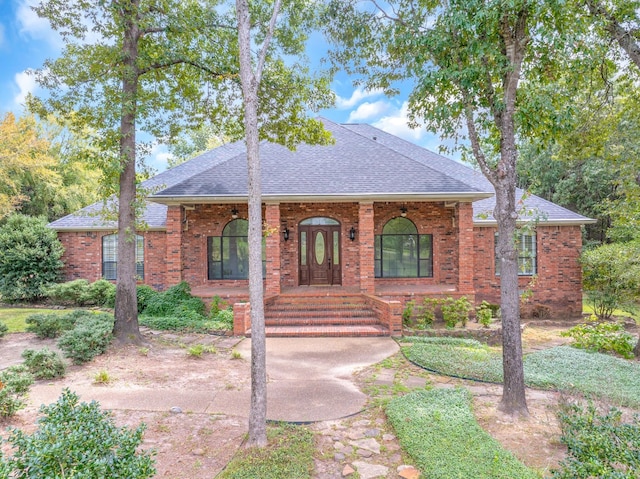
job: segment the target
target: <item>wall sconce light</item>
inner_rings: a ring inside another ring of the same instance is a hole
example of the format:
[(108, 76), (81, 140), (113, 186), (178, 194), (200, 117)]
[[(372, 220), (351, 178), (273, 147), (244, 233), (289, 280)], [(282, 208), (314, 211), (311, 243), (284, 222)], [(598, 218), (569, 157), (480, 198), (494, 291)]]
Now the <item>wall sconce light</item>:
[(288, 241), (290, 236), (290, 232), (288, 228), (286, 226), (285, 229), (283, 231), (283, 235), (284, 241)]
[(407, 215), (407, 209), (404, 205), (400, 208), (401, 214), (402, 217), (406, 217)]
[(355, 240), (356, 232), (355, 227), (354, 229), (353, 225), (349, 231), (349, 237), (351, 241), (353, 241)]
[(234, 207), (231, 211), (231, 215), (232, 219), (237, 219), (238, 217), (238, 210), (235, 208)]

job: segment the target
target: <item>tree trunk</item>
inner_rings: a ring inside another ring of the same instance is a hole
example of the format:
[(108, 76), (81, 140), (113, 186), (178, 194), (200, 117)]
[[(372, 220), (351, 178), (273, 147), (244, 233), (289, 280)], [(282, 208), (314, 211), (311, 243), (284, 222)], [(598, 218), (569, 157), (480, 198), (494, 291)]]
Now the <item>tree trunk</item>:
[(244, 103), (244, 119), (248, 166), (249, 254), (249, 290), (251, 310), (251, 397), (248, 447), (256, 446), (263, 447), (267, 445), (266, 428), (267, 394), (266, 387), (266, 349), (262, 268), (262, 216), (261, 193), (261, 173), (259, 153), (258, 112), (258, 80), (252, 68), (249, 10), (247, 0), (237, 0), (236, 4), (238, 20), (238, 29), (240, 53), (240, 73)]
[(125, 66), (122, 82), (122, 107), (120, 133), (120, 160), (122, 167), (119, 179), (117, 270), (114, 335), (119, 343), (139, 343), (141, 339), (137, 315), (136, 270), (135, 252), (136, 248), (135, 214), (136, 180), (135, 166), (136, 156), (136, 108), (137, 104), (138, 74), (136, 63), (138, 52), (138, 29), (134, 11), (137, 6), (137, 1), (133, 1), (131, 10), (123, 10), (123, 15), (126, 15), (123, 48)]
[(503, 392), (500, 409), (510, 414), (528, 415), (525, 392), (520, 321), (517, 254), (514, 242), (516, 231), (515, 189), (503, 186), (496, 189), (496, 205), (495, 216), (501, 218), (498, 222), (498, 239), (497, 246), (500, 269), (503, 357), (503, 373), (504, 377)]
[(639, 338), (635, 346), (633, 351), (635, 356), (638, 357), (640, 357), (640, 338)]

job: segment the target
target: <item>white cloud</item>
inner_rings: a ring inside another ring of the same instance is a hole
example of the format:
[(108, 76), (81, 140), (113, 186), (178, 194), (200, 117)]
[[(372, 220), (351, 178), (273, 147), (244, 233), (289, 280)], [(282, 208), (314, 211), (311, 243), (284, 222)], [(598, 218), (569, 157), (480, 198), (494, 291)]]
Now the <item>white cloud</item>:
[(155, 170), (154, 174), (160, 173), (164, 171), (168, 168), (168, 160), (174, 156), (167, 151), (166, 145), (158, 142), (153, 142), (150, 150), (148, 155), (145, 160), (146, 165)]
[(347, 109), (353, 107), (365, 99), (375, 97), (383, 94), (383, 90), (379, 89), (367, 90), (360, 86), (354, 90), (349, 98), (344, 98), (336, 94), (336, 107), (340, 109)]
[(404, 102), (399, 110), (398, 108), (390, 114), (381, 118), (372, 125), (392, 134), (416, 143), (423, 139), (427, 133), (423, 127), (420, 127), (413, 129), (408, 126), (408, 106), (407, 102)]
[(390, 106), (389, 102), (382, 100), (371, 103), (367, 102), (360, 104), (357, 109), (351, 112), (348, 118), (347, 122), (365, 121), (370, 119), (379, 117), (382, 114), (389, 110)]
[(31, 7), (38, 3), (34, 0), (20, 0), (16, 14), (20, 32), (34, 39), (45, 41), (52, 47), (58, 49), (62, 48), (62, 40), (59, 34), (53, 30), (47, 20), (38, 16)]
[(18, 88), (18, 94), (14, 98), (15, 104), (21, 106), (25, 104), (26, 98), (29, 93), (33, 93), (37, 89), (37, 84), (34, 76), (29, 74), (25, 71), (17, 73), (14, 77), (14, 80)]

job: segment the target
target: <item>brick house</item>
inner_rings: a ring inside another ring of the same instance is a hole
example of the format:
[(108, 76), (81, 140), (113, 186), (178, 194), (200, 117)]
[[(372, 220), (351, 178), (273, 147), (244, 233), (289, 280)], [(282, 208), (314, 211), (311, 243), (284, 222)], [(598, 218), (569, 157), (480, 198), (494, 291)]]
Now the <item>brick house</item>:
[[(473, 302), (499, 302), (499, 277), (495, 257), (496, 222), (491, 215), (494, 205), (492, 186), (479, 172), (366, 124), (340, 124), (322, 120), (336, 142), (328, 146), (300, 145), (296, 152), (268, 142), (261, 143), (263, 178), (263, 217), (272, 233), (263, 240), (263, 266), (267, 333), (274, 335), (331, 335), (402, 334), (401, 312), (406, 302), (430, 296), (466, 296)], [(193, 293), (206, 299), (218, 296), (234, 305), (235, 332), (242, 335), (249, 330), (247, 264), (247, 170), (244, 143), (240, 141), (214, 149), (142, 183), (150, 191), (144, 217), (147, 227), (137, 235), (138, 274), (141, 282), (162, 290), (183, 280), (189, 282)], [(528, 218), (537, 217), (536, 228), (524, 229), (518, 241), (521, 290), (530, 289), (533, 296), (523, 309), (523, 314), (559, 317), (577, 317), (582, 311), (581, 271), (578, 261), (582, 245), (581, 226), (591, 220), (533, 195), (525, 197), (518, 191)], [(116, 226), (99, 218), (100, 203), (50, 223), (64, 245), (65, 279), (116, 280)]]

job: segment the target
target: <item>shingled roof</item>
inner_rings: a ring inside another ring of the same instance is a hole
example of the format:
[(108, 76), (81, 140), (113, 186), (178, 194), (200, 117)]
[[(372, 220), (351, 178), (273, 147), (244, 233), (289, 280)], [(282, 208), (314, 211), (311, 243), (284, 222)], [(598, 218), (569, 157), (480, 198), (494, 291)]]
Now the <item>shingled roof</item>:
[[(496, 224), (491, 216), (495, 203), (492, 186), (483, 175), (469, 167), (365, 124), (338, 124), (322, 118), (325, 127), (332, 135), (335, 143), (325, 146), (301, 144), (295, 152), (274, 143), (262, 142), (260, 147), (263, 199), (274, 201), (359, 201), (364, 200), (383, 201), (474, 201), (475, 223), (479, 225)], [(143, 182), (142, 186), (156, 192), (150, 195), (143, 218), (150, 229), (164, 229), (166, 225), (166, 204), (241, 202), (247, 200), (247, 162), (244, 141), (239, 141), (216, 148)], [(591, 220), (538, 197), (527, 196), (524, 207), (545, 222), (560, 224), (583, 224)], [(95, 214), (102, 208), (102, 203), (97, 203), (49, 224), (55, 230), (116, 229), (116, 223), (103, 221)]]

